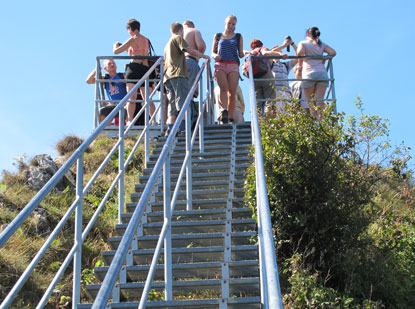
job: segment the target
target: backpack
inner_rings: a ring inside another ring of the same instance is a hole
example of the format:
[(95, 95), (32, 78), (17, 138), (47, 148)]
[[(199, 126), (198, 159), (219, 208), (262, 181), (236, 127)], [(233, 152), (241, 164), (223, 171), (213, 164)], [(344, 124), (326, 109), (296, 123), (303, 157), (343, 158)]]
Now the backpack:
[[(218, 51), (218, 44), (221, 37), (222, 33), (216, 33), (215, 38), (214, 48), (213, 50), (216, 54)], [(239, 52), (239, 47), (240, 43), (241, 35), (240, 33), (236, 33), (236, 37), (238, 49)], [(239, 64), (239, 57), (238, 59), (238, 66)]]
[[(251, 58), (252, 60), (253, 77), (255, 78), (259, 78), (263, 76), (270, 70), (271, 66), (270, 62), (266, 59), (255, 58)], [(243, 68), (243, 75), (249, 78), (249, 71), (248, 58), (245, 58), (245, 62)], [(252, 55), (257, 56), (262, 56), (262, 52), (261, 51), (262, 47), (261, 47), (254, 49), (251, 53)]]

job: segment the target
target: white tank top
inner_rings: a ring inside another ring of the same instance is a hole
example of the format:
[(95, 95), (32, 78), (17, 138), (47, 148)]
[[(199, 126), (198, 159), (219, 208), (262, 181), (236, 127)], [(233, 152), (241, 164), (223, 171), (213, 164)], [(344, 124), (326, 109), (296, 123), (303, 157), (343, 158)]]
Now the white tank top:
[[(311, 73), (316, 72), (326, 72), (326, 69), (321, 59), (305, 59), (303, 63), (303, 69), (302, 73), (304, 78)], [(315, 46), (311, 40), (306, 40), (301, 42), (303, 45), (305, 49), (305, 55), (308, 56), (319, 56), (323, 55), (324, 49), (326, 45), (327, 44), (323, 43), (320, 39), (320, 45), (316, 44)]]

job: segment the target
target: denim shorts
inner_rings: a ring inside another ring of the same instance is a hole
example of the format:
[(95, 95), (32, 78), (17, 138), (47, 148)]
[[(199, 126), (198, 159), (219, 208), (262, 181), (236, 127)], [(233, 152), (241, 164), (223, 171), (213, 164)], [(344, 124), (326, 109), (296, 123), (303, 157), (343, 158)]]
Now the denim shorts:
[(321, 80), (319, 81), (303, 81), (303, 85), (302, 83), (303, 88), (309, 88), (315, 85), (323, 85), (328, 86), (328, 76), (327, 72), (323, 71), (319, 71), (321, 72), (313, 72), (302, 78), (306, 79), (310, 79)]

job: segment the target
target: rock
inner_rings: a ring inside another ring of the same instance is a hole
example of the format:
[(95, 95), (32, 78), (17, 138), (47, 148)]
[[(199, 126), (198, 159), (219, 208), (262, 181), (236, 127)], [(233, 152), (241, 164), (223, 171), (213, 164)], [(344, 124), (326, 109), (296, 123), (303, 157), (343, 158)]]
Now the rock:
[(50, 174), (43, 168), (35, 166), (29, 166), (29, 168), (28, 169), (24, 171), (25, 177), (27, 178), (28, 184), (30, 188), (37, 191), (41, 189), (49, 180), (52, 176), (51, 174)]
[(50, 234), (51, 230), (51, 228), (47, 219), (47, 213), (45, 209), (39, 207), (35, 209), (33, 213), (33, 217), (36, 221), (36, 229), (38, 234), (41, 235)]
[[(58, 166), (50, 156), (45, 154), (35, 156), (31, 163), (28, 169), (24, 171), (25, 176), (31, 189), (38, 191), (43, 187), (58, 170), (59, 168)], [(56, 186), (57, 189), (61, 191), (64, 190), (67, 186), (74, 187), (75, 185), (75, 175), (69, 170), (62, 178)]]

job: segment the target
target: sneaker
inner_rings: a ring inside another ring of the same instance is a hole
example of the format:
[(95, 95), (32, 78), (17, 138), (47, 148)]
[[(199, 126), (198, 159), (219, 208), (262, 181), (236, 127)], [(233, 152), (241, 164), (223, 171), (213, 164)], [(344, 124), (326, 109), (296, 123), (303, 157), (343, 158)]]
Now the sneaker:
[(176, 135), (178, 137), (184, 137), (185, 135), (185, 130), (181, 130), (183, 131), (178, 131)]
[(164, 135), (166, 137), (168, 137), (170, 133), (170, 128), (167, 128)]
[(126, 125), (127, 127), (131, 125), (132, 123), (132, 121), (127, 121)]
[(232, 123), (236, 123), (235, 122), (233, 118), (229, 118), (229, 123), (234, 124)]
[(221, 122), (224, 124), (228, 123), (228, 112), (227, 110), (223, 110), (222, 113), (221, 118)]

